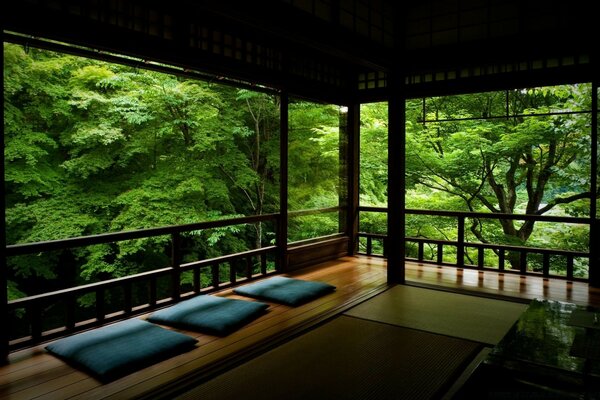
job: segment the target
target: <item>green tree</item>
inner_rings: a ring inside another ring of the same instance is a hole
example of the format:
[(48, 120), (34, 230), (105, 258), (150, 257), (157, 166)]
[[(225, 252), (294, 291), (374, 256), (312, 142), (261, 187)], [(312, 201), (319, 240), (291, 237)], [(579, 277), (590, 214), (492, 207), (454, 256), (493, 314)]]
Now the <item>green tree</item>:
[[(493, 213), (524, 213), (541, 215), (563, 206), (599, 195), (590, 191), (589, 181), (590, 133), (590, 113), (569, 113), (590, 109), (590, 84), (574, 85), (436, 98), (407, 102), (407, 177), (410, 187), (426, 187), (461, 199), (468, 211), (486, 210)], [(519, 225), (514, 220), (500, 219), (502, 236), (484, 232), (482, 221), (474, 219), (470, 227), (471, 234), (485, 244), (492, 238), (512, 244), (524, 245), (532, 235), (536, 221), (527, 221)], [(510, 254), (512, 267), (519, 267), (518, 255)], [(508, 98), (509, 113), (503, 107)], [(423, 100), (426, 112), (423, 116)]]
[[(272, 211), (276, 206), (278, 175), (278, 105), (275, 97), (149, 71), (41, 50), (26, 50), (21, 46), (4, 43), (4, 109), (7, 231), (9, 243), (33, 242), (107, 232), (189, 223)], [(10, 258), (12, 297), (96, 280), (126, 275), (163, 266), (168, 262), (169, 237), (156, 237), (107, 245), (91, 246), (61, 252)], [(189, 233), (183, 244), (186, 259), (193, 260), (241, 251), (261, 242), (262, 230), (251, 232), (242, 226)]]
[[(340, 149), (341, 144), (340, 131), (340, 111), (338, 105), (320, 104), (303, 101), (292, 101), (289, 108), (288, 177), (288, 207), (289, 211), (310, 210), (339, 206), (343, 184), (341, 180)], [(340, 217), (338, 212), (332, 212), (309, 215), (290, 217), (288, 230), (290, 241), (302, 240), (339, 232), (340, 226)]]

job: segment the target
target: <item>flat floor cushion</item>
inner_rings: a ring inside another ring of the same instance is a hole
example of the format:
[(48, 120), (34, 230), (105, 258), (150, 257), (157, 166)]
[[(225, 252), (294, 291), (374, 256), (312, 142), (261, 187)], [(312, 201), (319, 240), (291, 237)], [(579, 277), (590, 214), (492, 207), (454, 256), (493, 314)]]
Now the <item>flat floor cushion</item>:
[(263, 314), (269, 306), (263, 303), (251, 301), (240, 300), (208, 295), (201, 295), (155, 312), (148, 317), (148, 321), (197, 331), (213, 335), (224, 336), (238, 329)]
[(103, 381), (110, 381), (168, 358), (181, 353), (194, 347), (198, 340), (186, 335), (163, 328), (140, 319), (131, 319), (61, 339), (47, 345), (46, 349), (76, 367), (80, 367)]
[(296, 306), (307, 302), (331, 292), (335, 290), (335, 286), (322, 282), (308, 281), (290, 278), (276, 276), (256, 283), (247, 285), (234, 289), (236, 294), (267, 300), (291, 306)]

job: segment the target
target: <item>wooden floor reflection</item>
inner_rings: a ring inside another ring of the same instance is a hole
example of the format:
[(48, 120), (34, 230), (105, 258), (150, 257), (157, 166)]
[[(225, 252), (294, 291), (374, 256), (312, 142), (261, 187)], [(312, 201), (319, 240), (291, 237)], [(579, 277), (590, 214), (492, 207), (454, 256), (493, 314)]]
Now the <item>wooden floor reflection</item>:
[(553, 279), (534, 276), (524, 276), (506, 272), (484, 271), (426, 264), (406, 262), (406, 280), (408, 284), (412, 282), (440, 286), (453, 289), (473, 291), (493, 295), (527, 299), (542, 298), (600, 307), (600, 288), (590, 288), (588, 284), (583, 282), (574, 282), (561, 279)]

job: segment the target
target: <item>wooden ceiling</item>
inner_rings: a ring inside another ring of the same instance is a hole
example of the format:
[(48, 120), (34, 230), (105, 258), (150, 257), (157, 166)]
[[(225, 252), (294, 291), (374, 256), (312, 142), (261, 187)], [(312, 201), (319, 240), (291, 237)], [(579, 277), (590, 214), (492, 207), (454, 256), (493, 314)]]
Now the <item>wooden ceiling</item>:
[(170, 67), (183, 74), (208, 75), (237, 85), (241, 81), (278, 90), (284, 89), (295, 95), (339, 103), (386, 99), (392, 90), (401, 90), (408, 96), (440, 94), (575, 81), (587, 81), (597, 78), (597, 36), (590, 1), (486, 0), (420, 0), (408, 5), (395, 0), (265, 0), (261, 1), (125, 0), (21, 0), (5, 6), (3, 11), (5, 40), (58, 49), (91, 56), (144, 64), (152, 68)]

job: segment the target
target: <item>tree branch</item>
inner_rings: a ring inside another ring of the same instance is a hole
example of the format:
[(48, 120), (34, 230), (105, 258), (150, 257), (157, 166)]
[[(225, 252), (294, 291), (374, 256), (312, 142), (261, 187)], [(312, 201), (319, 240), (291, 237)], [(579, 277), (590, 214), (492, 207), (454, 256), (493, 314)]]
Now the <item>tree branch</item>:
[(225, 175), (227, 177), (231, 180), (234, 185), (241, 189), (244, 194), (245, 194), (247, 198), (250, 203), (253, 210), (256, 211), (256, 207), (248, 191), (236, 182), (234, 178), (224, 169), (222, 165), (219, 165), (219, 168)]
[(536, 215), (541, 215), (547, 212), (559, 204), (565, 204), (573, 202), (580, 199), (596, 197), (597, 199), (600, 195), (597, 193), (594, 197), (591, 192), (583, 192), (577, 194), (562, 198), (556, 198), (552, 200), (545, 206), (535, 212)]

